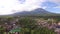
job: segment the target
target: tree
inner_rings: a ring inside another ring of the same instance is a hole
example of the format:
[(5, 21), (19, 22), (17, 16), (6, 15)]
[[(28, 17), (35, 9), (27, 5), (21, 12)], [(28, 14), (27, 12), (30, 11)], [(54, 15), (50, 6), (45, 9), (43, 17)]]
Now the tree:
[(34, 19), (28, 18), (20, 18), (18, 23), (19, 23), (22, 28), (23, 32), (22, 30), (23, 34), (56, 34), (53, 30), (49, 30), (49, 29), (44, 27), (40, 27), (36, 26), (36, 22), (37, 23)]
[(19, 23), (22, 28), (27, 28), (28, 29), (30, 33), (28, 34), (31, 34), (31, 30), (34, 29), (36, 21), (34, 19), (28, 18), (23, 18), (19, 20)]
[(5, 29), (4, 29), (2, 25), (0, 28), (0, 34), (3, 34)]
[(49, 29), (45, 27), (41, 27), (43, 28), (35, 29), (35, 34), (56, 34), (53, 30), (49, 30)]

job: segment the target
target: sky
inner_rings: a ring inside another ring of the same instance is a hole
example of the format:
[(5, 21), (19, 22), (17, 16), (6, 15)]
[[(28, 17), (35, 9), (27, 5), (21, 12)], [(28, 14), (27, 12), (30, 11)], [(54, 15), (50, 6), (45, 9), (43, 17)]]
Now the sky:
[(18, 12), (27, 11), (31, 11), (38, 8), (42, 8), (50, 12), (56, 13), (60, 13), (60, 0), (0, 0), (0, 15), (5, 15), (12, 14)]

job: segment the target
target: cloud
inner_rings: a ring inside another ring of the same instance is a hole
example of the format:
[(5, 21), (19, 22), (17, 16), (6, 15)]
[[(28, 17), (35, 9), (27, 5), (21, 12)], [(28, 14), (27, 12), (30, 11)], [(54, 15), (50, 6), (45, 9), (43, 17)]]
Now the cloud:
[(46, 4), (42, 4), (45, 6), (42, 8), (59, 8), (60, 10), (60, 0), (46, 0), (44, 3)]
[[(47, 0), (0, 0), (0, 15), (9, 14), (15, 13), (15, 12), (20, 11), (29, 11), (33, 10), (37, 8), (41, 8), (42, 3), (46, 1)], [(14, 12), (13, 11), (13, 10), (17, 10)]]
[(46, 6), (41, 7), (44, 9), (49, 8)]
[(53, 2), (57, 4), (60, 4), (60, 0), (47, 0)]
[(29, 11), (39, 8), (41, 8), (45, 9), (50, 7), (49, 6), (47, 7), (48, 6), (43, 6), (42, 8), (42, 3), (47, 2), (52, 2), (57, 4), (59, 6), (53, 7), (55, 8), (59, 8), (60, 4), (60, 0), (0, 0), (0, 15), (9, 14), (10, 14), (20, 11), (20, 12), (23, 11)]
[(55, 7), (52, 8), (59, 8), (60, 10), (60, 6), (57, 6)]

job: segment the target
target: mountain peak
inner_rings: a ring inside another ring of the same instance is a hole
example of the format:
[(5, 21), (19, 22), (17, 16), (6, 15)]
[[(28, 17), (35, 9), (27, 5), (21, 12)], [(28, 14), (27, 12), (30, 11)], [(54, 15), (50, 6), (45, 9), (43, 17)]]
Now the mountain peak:
[(51, 14), (55, 14), (50, 12), (49, 12), (44, 9), (40, 8), (33, 10), (29, 12), (30, 11), (26, 11), (18, 12), (12, 15), (40, 15)]

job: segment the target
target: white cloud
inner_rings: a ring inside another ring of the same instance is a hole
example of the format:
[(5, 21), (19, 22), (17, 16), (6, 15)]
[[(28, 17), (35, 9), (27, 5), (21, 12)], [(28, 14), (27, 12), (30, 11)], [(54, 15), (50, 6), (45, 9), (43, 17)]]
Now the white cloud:
[[(25, 0), (23, 4), (23, 2), (24, 1), (12, 0), (0, 0), (0, 15), (9, 14), (15, 13), (11, 10), (25, 11), (30, 11), (37, 8), (41, 8), (41, 4), (47, 0)], [(20, 4), (21, 2), (22, 4)]]
[(60, 8), (60, 6), (55, 6), (57, 7), (52, 7), (55, 8)]
[(59, 5), (60, 4), (60, 0), (47, 0), (53, 2)]
[(41, 7), (44, 9), (49, 8), (46, 6)]

